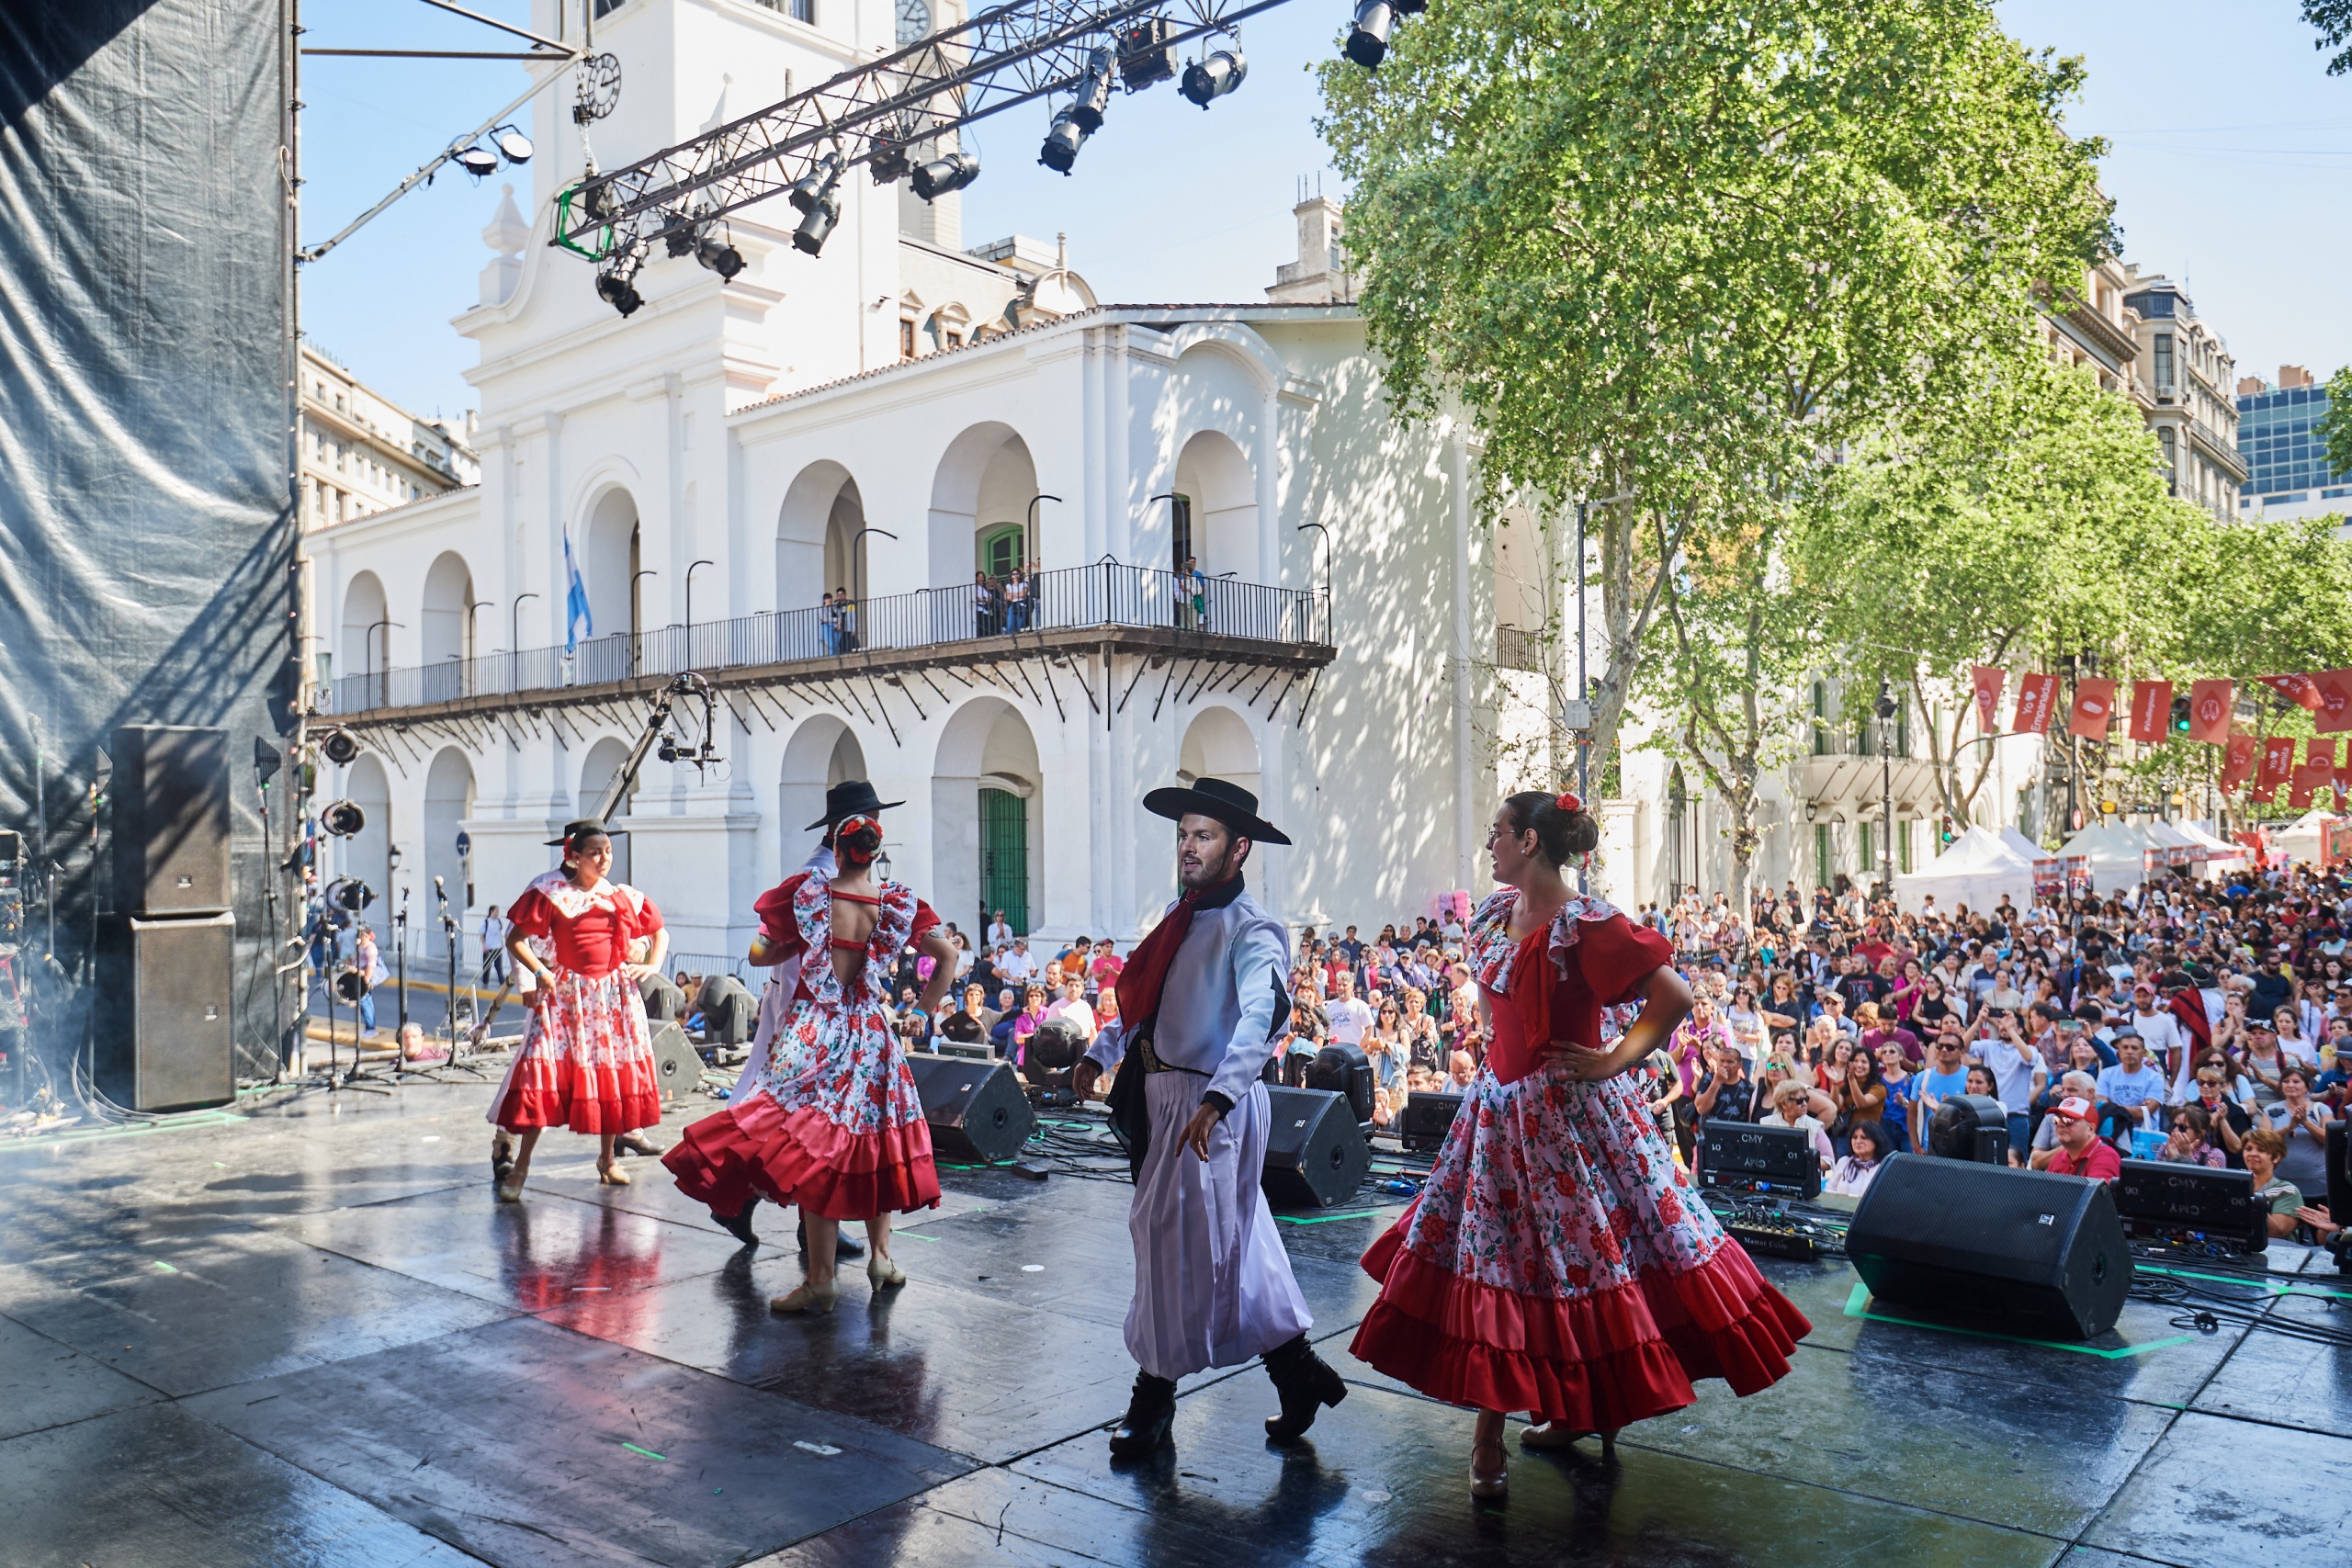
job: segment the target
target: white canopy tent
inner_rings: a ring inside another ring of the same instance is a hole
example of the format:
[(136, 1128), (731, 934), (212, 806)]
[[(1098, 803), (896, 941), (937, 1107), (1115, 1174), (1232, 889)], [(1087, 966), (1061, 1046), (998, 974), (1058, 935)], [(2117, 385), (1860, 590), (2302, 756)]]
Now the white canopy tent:
[(2243, 865), (2247, 861), (2244, 848), (2220, 838), (2206, 829), (2202, 823), (2191, 820), (2177, 824), (2179, 830), (2196, 845), (2202, 849), (2209, 857), (2203, 864), (2210, 870)]
[(1997, 830), (1997, 837), (2029, 863), (2029, 866), (2036, 860), (2047, 858), (2051, 852), (2029, 839), (2014, 826), (2005, 826)]
[(2324, 834), (2328, 826), (2341, 819), (2324, 810), (2314, 808), (2283, 828), (2273, 829), (2270, 841), (2276, 852), (2291, 858), (2301, 864), (2316, 865), (2324, 859)]
[(2066, 841), (2057, 852), (2061, 857), (2080, 856), (2087, 857), (2094, 889), (2101, 893), (2124, 891), (2146, 880), (2143, 853), (2151, 845), (2143, 829), (2100, 824), (2084, 829)]
[(1931, 863), (1917, 873), (1898, 874), (1894, 880), (1898, 906), (1908, 912), (1918, 913), (1930, 895), (1940, 911), (1947, 912), (1963, 903), (1973, 910), (1992, 908), (2006, 896), (2021, 908), (2030, 901), (2032, 888), (2030, 859), (2005, 841), (2002, 837), (1980, 826), (1971, 826)]

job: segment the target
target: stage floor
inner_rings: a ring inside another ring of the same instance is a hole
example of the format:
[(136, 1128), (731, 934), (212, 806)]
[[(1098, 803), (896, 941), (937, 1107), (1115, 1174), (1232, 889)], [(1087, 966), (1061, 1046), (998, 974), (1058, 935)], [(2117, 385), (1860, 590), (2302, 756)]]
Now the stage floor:
[[(1371, 1190), (1336, 1216), (1282, 1225), (1321, 1342), (1352, 1390), (1292, 1451), (1263, 1442), (1272, 1388), (1254, 1367), (1187, 1381), (1168, 1459), (1114, 1470), (1101, 1429), (1123, 1410), (1132, 1371), (1119, 1339), (1130, 1280), (1124, 1182), (946, 1170), (947, 1201), (901, 1232), (909, 1287), (877, 1302), (854, 1269), (831, 1317), (776, 1319), (764, 1303), (798, 1280), (791, 1243), (741, 1250), (644, 1159), (630, 1189), (598, 1187), (587, 1140), (550, 1134), (522, 1205), (497, 1206), (487, 1179), (486, 1086), (410, 1085), (392, 1097), (319, 1093), (177, 1130), (0, 1147), (0, 1562), (105, 1568), (248, 1564), (774, 1565), (1471, 1563), (2117, 1565), (2141, 1559), (2197, 1568), (2352, 1562), (2352, 1352), (2233, 1326), (2207, 1336), (2139, 1303), (2098, 1348), (2058, 1348), (1883, 1322), (1845, 1265), (1758, 1261), (1815, 1323), (1788, 1381), (1746, 1402), (1711, 1383), (1692, 1409), (1630, 1431), (1615, 1463), (1513, 1453), (1509, 1506), (1475, 1508), (1465, 1488), (1469, 1416), (1398, 1388), (1344, 1354), (1373, 1289), (1353, 1260), (1398, 1201)], [(2321, 1262), (2271, 1312), (2352, 1326), (2351, 1283)], [(2303, 1269), (2305, 1253), (2276, 1247), (2274, 1268)]]

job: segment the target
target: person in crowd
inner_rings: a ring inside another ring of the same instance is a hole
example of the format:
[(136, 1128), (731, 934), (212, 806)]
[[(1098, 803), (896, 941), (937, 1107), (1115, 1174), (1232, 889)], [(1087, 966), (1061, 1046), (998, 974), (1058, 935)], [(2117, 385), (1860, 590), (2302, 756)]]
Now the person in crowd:
[(1732, 1043), (1718, 1043), (1709, 1072), (1700, 1080), (1691, 1100), (1694, 1113), (1701, 1118), (1716, 1118), (1742, 1122), (1756, 1121), (1760, 1102), (1758, 1081), (1747, 1074), (1746, 1059)]
[(2121, 1176), (2120, 1161), (2114, 1148), (2097, 1135), (2098, 1112), (2089, 1101), (2071, 1096), (2059, 1103), (2052, 1112), (2057, 1147), (2043, 1168), (2056, 1174), (2079, 1176), (2100, 1180), (2115, 1180)]
[(1091, 1045), (1099, 1029), (1095, 1010), (1086, 1000), (1083, 982), (1073, 973), (1064, 978), (1059, 999), (1049, 1001), (1046, 1009), (1046, 1018), (1067, 1021)]
[(2115, 1043), (2119, 1059), (2118, 1066), (2103, 1068), (2098, 1077), (2098, 1096), (2105, 1104), (2120, 1108), (2135, 1128), (2160, 1128), (2168, 1088), (2167, 1075), (2148, 1060), (2143, 1042), (2133, 1028), (2120, 1030)]
[(987, 1043), (999, 1015), (986, 1005), (986, 991), (979, 984), (965, 986), (960, 1005), (940, 1021), (937, 1031), (940, 1038), (962, 1043), (978, 1044)]
[(1913, 1146), (1910, 1140), (1914, 1100), (1917, 1091), (1918, 1075), (1911, 1071), (1901, 1045), (1893, 1040), (1883, 1041), (1874, 1055), (1878, 1065), (1878, 1080), (1886, 1096), (1880, 1123), (1887, 1134), (1889, 1152), (1907, 1152)]
[(1445, 1044), (1436, 1021), (1426, 1010), (1424, 992), (1409, 988), (1405, 994), (1402, 1025), (1408, 1047), (1407, 1069), (1417, 1066), (1435, 1073), (1442, 1068)]
[(2281, 1099), (2263, 1109), (2261, 1124), (2278, 1134), (2285, 1147), (2276, 1160), (2279, 1176), (2307, 1194), (2326, 1190), (2325, 1156), (2327, 1125), (2335, 1118), (2329, 1106), (2311, 1094), (2314, 1071), (2296, 1060), (2284, 1067), (2280, 1075)]
[(2160, 1161), (2222, 1168), (2228, 1165), (2228, 1156), (2215, 1137), (2212, 1120), (2202, 1107), (2192, 1104), (2175, 1108), (2171, 1112), (2170, 1133), (2156, 1156)]
[(1928, 1131), (1936, 1111), (1945, 1099), (1969, 1093), (1965, 1045), (1955, 1021), (1950, 1021), (1934, 1040), (1926, 1069), (1914, 1077), (1917, 1087), (1910, 1098), (1912, 1109), (1911, 1142), (1914, 1149), (1928, 1148)]
[(504, 986), (507, 977), (506, 956), (503, 949), (505, 926), (499, 905), (492, 904), (488, 907), (480, 925), (481, 953), (480, 982), (484, 985), (494, 984)]
[(2251, 1085), (2256, 1107), (2266, 1109), (2282, 1097), (2281, 1076), (2289, 1059), (2279, 1049), (2275, 1016), (2249, 1013), (2245, 1027), (2245, 1047), (2238, 1063)]
[[(1481, 904), (1471, 938), (1492, 1045), (1422, 1192), (1363, 1258), (1381, 1289), (1350, 1346), (1356, 1358), (1435, 1398), (1478, 1408), (1470, 1457), (1473, 1495), (1497, 1497), (1508, 1489), (1503, 1404), (1543, 1418), (1521, 1435), (1521, 1446), (1557, 1447), (1692, 1403), (1691, 1378), (1723, 1374), (1738, 1394), (1755, 1393), (1786, 1375), (1795, 1343), (1812, 1325), (1769, 1284), (1694, 1194), (1627, 1074), (1668, 1039), (1692, 1000), (1666, 942), (1566, 884), (1561, 868), (1597, 847), (1599, 826), (1575, 795), (1523, 792), (1503, 801), (1488, 832), (1489, 870), (1504, 889)], [(1642, 1319), (1604, 1315), (1594, 1303), (1616, 1292), (1712, 1305), (1670, 1339)], [(1517, 1325), (1510, 1335), (1479, 1333), (1489, 1293), (1508, 1291)], [(1642, 998), (1642, 1011), (1614, 1042), (1603, 1038), (1600, 1010)], [(1558, 1354), (1579, 1358), (1564, 1377)]]
[(2068, 1098), (2077, 1098), (2096, 1107), (2096, 1072), (2088, 1070), (2070, 1069), (2036, 1099), (2036, 1126), (2026, 1162), (2031, 1169), (2044, 1168), (2060, 1145), (2057, 1140), (2058, 1123), (2052, 1112)]
[(1772, 1091), (1770, 1110), (1761, 1119), (1761, 1125), (1796, 1127), (1805, 1131), (1824, 1172), (1829, 1170), (1834, 1163), (1834, 1150), (1822, 1122), (1811, 1112), (1811, 1092), (1804, 1083), (1782, 1082)]
[(1759, 1006), (1754, 987), (1743, 985), (1735, 989), (1732, 1006), (1725, 1012), (1724, 1019), (1731, 1039), (1745, 1058), (1753, 1060), (1767, 1053), (1770, 1048), (1768, 1010)]
[(1884, 1128), (1876, 1121), (1856, 1122), (1849, 1131), (1849, 1151), (1836, 1161), (1823, 1182), (1823, 1192), (1858, 1198), (1862, 1197), (1887, 1158), (1893, 1154)]
[(1849, 1134), (1856, 1126), (1865, 1123), (1875, 1125), (1881, 1122), (1888, 1101), (1876, 1058), (1866, 1053), (1856, 1053), (1848, 1059), (1843, 1072), (1828, 1087), (1827, 1092), (1837, 1110), (1827, 1126), (1833, 1147), (1842, 1152), (1849, 1146)]
[(1355, 995), (1355, 981), (1353, 972), (1343, 970), (1337, 975), (1333, 995), (1324, 1009), (1329, 1021), (1329, 1035), (1331, 1043), (1362, 1046), (1364, 1034), (1374, 1024), (1374, 1015), (1369, 1006)]
[(2288, 1151), (2283, 1136), (2271, 1126), (2260, 1126), (2246, 1134), (2243, 1145), (2244, 1164), (2253, 1179), (2256, 1201), (2267, 1209), (2267, 1234), (2276, 1240), (2292, 1237), (2303, 1205), (2303, 1195), (2298, 1188), (2279, 1174), (2278, 1166)]
[(995, 583), (985, 570), (976, 572), (973, 592), (973, 606), (975, 620), (975, 637), (984, 637), (997, 635), (1001, 626), (999, 593)]

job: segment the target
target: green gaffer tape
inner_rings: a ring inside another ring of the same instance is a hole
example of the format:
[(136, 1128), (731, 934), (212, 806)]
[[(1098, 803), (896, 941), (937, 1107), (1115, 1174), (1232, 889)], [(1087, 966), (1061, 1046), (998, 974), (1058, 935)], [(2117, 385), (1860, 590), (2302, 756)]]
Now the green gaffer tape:
[(666, 1461), (666, 1456), (661, 1454), (624, 1440), (621, 1446), (646, 1457), (659, 1461)]
[(2195, 1342), (2199, 1336), (2182, 1335), (2115, 1348), (2103, 1348), (2069, 1342), (2026, 1337), (1905, 1318), (1867, 1309), (1871, 1297), (1867, 1285), (1859, 1281), (1852, 1288), (1844, 1309), (1845, 1315), (1871, 1321), (1964, 1336), (2033, 1346), (2113, 1359), (2124, 1359), (2165, 1348)]

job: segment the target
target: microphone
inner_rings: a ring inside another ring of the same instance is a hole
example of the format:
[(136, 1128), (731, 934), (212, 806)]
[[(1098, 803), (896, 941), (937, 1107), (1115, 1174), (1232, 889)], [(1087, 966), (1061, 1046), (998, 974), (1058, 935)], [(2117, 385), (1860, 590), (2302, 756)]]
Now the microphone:
[(433, 881), (437, 895), (442, 895), (444, 888), (444, 878), (440, 875), (435, 875)]

